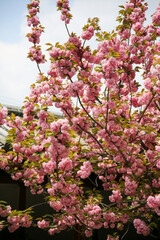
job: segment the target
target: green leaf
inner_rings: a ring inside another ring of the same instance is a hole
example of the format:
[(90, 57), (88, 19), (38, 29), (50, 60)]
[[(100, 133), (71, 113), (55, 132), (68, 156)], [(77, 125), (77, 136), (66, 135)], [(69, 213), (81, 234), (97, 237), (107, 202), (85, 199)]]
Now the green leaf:
[(40, 155), (41, 158), (43, 158), (45, 154), (44, 152), (41, 152)]
[(50, 43), (47, 43), (45, 44), (53, 47), (54, 46)]
[(120, 8), (126, 8), (122, 5), (117, 6)]
[(46, 143), (46, 145), (45, 143), (43, 147), (48, 147), (52, 144), (50, 143)]

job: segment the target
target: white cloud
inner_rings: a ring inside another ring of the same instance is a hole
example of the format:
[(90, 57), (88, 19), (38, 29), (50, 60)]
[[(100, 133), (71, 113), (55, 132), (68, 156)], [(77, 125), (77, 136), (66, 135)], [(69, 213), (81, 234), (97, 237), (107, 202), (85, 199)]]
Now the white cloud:
[(32, 82), (33, 84), (33, 76), (35, 73), (28, 59), (26, 59), (27, 53), (27, 48), (25, 43), (21, 42), (17, 44), (11, 44), (0, 42), (0, 53), (1, 51), (0, 66), (1, 72), (0, 77), (1, 75), (0, 86), (1, 92), (0, 101), (4, 101), (5, 103), (12, 104), (16, 104), (20, 105), (21, 104), (23, 100), (25, 95), (28, 95), (29, 91), (29, 87)]

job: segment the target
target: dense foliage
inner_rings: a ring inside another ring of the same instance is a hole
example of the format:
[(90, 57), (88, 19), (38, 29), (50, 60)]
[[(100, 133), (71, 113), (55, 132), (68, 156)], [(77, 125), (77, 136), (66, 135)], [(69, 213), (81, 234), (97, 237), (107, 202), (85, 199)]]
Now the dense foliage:
[[(117, 232), (124, 229), (124, 225), (133, 224), (138, 234), (149, 235), (157, 225), (160, 214), (160, 76), (160, 5), (152, 16), (152, 21), (149, 25), (145, 25), (145, 13), (148, 5), (142, 0), (131, 0), (124, 6), (120, 6), (121, 10), (117, 19), (119, 23), (115, 31), (109, 33), (101, 31), (98, 18), (89, 19), (80, 37), (70, 32), (68, 27), (71, 17), (68, 0), (57, 0), (57, 7), (60, 12), (68, 33), (68, 39), (64, 44), (56, 43), (55, 46), (47, 42), (51, 64), (47, 74), (41, 72), (40, 65), (46, 61), (39, 44), (41, 34), (44, 30), (37, 15), (39, 11), (39, 0), (32, 0), (28, 6), (27, 23), (32, 28), (27, 37), (33, 45), (29, 51), (28, 57), (37, 64), (39, 73), (36, 83), (31, 86), (31, 92), (24, 102), (23, 111), (23, 118), (17, 117), (13, 114), (7, 117), (7, 109), (0, 107), (0, 124), (7, 124), (10, 129), (8, 133), (7, 141), (11, 148), (7, 152), (1, 148), (0, 168), (9, 173), (12, 179), (22, 181), (26, 187), (29, 187), (32, 194), (42, 194), (48, 204), (53, 210), (53, 214), (47, 215), (37, 220), (32, 218), (34, 207), (21, 211), (11, 210), (10, 206), (1, 201), (0, 210), (1, 221), (0, 226), (1, 230), (7, 226), (11, 233), (21, 226), (26, 227), (33, 225), (46, 230), (52, 235), (66, 229), (80, 225), (86, 236), (90, 238), (94, 229), (107, 228), (114, 228), (114, 236), (107, 235), (107, 240), (118, 239)], [(49, 107), (58, 108), (63, 114), (63, 118), (58, 118), (49, 111)], [(96, 50), (92, 50), (89, 46), (89, 40), (94, 37), (98, 43)]]

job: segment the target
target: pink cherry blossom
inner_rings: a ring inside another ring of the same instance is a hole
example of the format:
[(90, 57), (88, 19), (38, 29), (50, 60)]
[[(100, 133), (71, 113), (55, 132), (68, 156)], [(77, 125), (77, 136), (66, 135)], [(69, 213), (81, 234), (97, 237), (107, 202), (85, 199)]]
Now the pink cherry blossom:
[[(160, 44), (159, 40), (160, 32), (159, 28), (160, 20), (160, 4), (152, 16), (151, 22), (147, 25), (145, 22), (147, 6), (143, 0), (131, 0), (121, 7), (117, 30), (110, 33), (101, 30), (97, 18), (89, 19), (84, 27), (81, 36), (72, 32), (72, 26), (67, 26), (72, 18), (68, 0), (57, 0), (57, 9), (61, 14), (60, 18), (64, 23), (69, 37), (63, 42), (48, 44), (49, 61), (48, 68), (42, 71), (40, 65), (46, 61), (40, 45), (40, 36), (45, 31), (39, 20), (40, 0), (32, 0), (28, 6), (27, 22), (31, 29), (27, 36), (31, 46), (27, 57), (37, 65), (38, 73), (35, 83), (32, 84), (29, 96), (25, 100), (23, 108), (23, 117), (9, 116), (6, 107), (0, 107), (0, 126), (8, 129), (7, 143), (0, 148), (0, 169), (10, 174), (13, 181), (20, 181), (30, 190), (31, 194), (40, 194), (45, 201), (39, 205), (47, 204), (52, 211), (50, 215), (41, 216), (36, 220), (32, 211), (36, 211), (36, 204), (25, 210), (14, 211), (6, 202), (0, 202), (0, 215), (3, 220), (0, 224), (0, 230), (7, 227), (11, 233), (20, 227), (36, 226), (47, 231), (51, 235), (76, 227), (87, 237), (91, 237), (95, 229), (105, 228), (107, 232), (110, 228), (115, 234), (106, 236), (108, 240), (119, 239), (118, 232), (127, 229), (132, 222), (138, 234), (146, 236), (152, 233), (152, 227), (160, 215), (160, 179), (159, 175), (160, 163), (160, 143), (159, 139), (160, 125), (159, 119), (160, 107)], [(86, 40), (91, 40), (94, 35), (97, 45), (94, 49)]]

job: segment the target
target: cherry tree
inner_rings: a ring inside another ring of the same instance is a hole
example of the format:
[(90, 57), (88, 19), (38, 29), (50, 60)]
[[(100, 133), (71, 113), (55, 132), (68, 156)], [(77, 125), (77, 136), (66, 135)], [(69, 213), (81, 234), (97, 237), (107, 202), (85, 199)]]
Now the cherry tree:
[[(39, 9), (39, 0), (32, 0), (28, 6), (27, 22), (32, 31), (26, 35), (32, 44), (27, 57), (36, 63), (39, 74), (36, 81), (31, 87), (30, 95), (25, 99), (23, 109), (23, 118), (18, 117), (13, 114), (7, 117), (7, 109), (0, 107), (0, 124), (6, 124), (9, 128), (7, 142), (10, 146), (10, 150), (1, 149), (0, 168), (10, 174), (13, 180), (22, 181), (26, 187), (30, 188), (31, 194), (39, 194), (44, 196), (44, 203), (50, 206), (52, 214), (43, 216), (37, 220), (33, 218), (32, 213), (34, 206), (24, 210), (12, 210), (10, 205), (1, 201), (0, 208), (0, 229), (7, 227), (11, 233), (20, 227), (36, 226), (47, 231), (51, 235), (79, 225), (86, 237), (92, 236), (94, 229), (106, 228), (106, 240), (119, 239), (126, 233), (125, 227), (133, 224), (138, 234), (146, 236), (153, 233), (153, 228), (158, 227), (158, 221), (160, 214), (160, 76), (160, 4), (157, 8), (149, 25), (145, 25), (145, 13), (148, 7), (144, 0), (131, 0), (124, 6), (120, 6), (117, 28), (110, 33), (101, 31), (98, 18), (89, 19), (83, 28), (81, 37), (69, 31), (69, 23), (72, 18), (68, 0), (57, 0), (57, 10), (61, 12), (61, 19), (65, 24), (68, 37), (65, 43), (47, 44), (51, 64), (47, 73), (42, 73), (40, 65), (46, 63), (45, 56), (41, 50), (40, 37), (44, 29), (38, 17)], [(50, 107), (58, 108), (63, 114), (63, 118), (58, 118), (50, 111)], [(92, 50), (89, 44), (89, 40), (95, 37), (97, 48)], [(107, 234), (108, 229), (113, 229), (113, 236)], [(138, 72), (142, 73), (140, 82), (139, 76)]]

